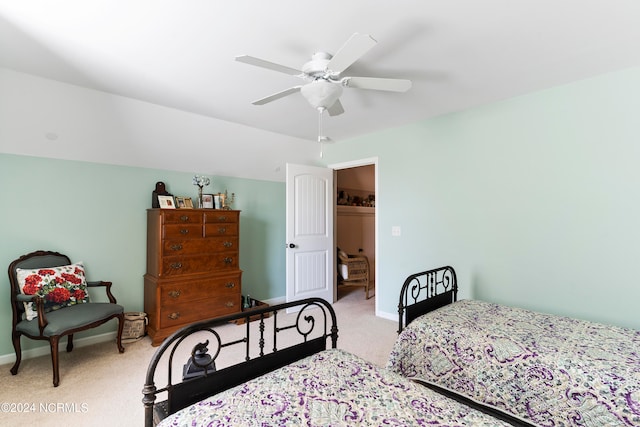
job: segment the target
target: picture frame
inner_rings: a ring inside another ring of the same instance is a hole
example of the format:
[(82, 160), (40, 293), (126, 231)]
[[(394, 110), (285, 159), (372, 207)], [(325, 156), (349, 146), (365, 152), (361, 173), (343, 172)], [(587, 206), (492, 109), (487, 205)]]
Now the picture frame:
[(171, 196), (162, 195), (158, 195), (158, 199), (160, 208), (163, 209), (175, 209), (175, 202), (173, 197)]
[(203, 194), (202, 197), (202, 208), (209, 209), (213, 209), (214, 207), (214, 195), (210, 194)]
[(220, 194), (216, 194), (212, 197), (214, 197), (214, 208), (217, 209), (222, 209), (221, 200)]
[(178, 209), (193, 209), (193, 203), (191, 198), (189, 197), (176, 196), (175, 199), (175, 207)]

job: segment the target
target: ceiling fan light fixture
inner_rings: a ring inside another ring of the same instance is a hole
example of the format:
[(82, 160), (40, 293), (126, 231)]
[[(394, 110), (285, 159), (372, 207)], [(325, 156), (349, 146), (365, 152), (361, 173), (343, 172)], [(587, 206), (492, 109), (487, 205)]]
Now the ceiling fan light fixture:
[(313, 54), (310, 61), (305, 62), (300, 70), (247, 55), (236, 56), (237, 61), (295, 76), (309, 82), (304, 85), (298, 85), (251, 102), (255, 105), (263, 105), (298, 92), (302, 94), (309, 104), (319, 112), (319, 124), (318, 141), (321, 147), (332, 140), (322, 132), (322, 116), (325, 111), (332, 117), (340, 115), (345, 112), (340, 99), (344, 87), (355, 89), (361, 89), (396, 92), (406, 92), (411, 86), (411, 81), (402, 79), (349, 76), (340, 75), (372, 48), (376, 45), (377, 41), (368, 34), (354, 33), (340, 49), (334, 55), (321, 51)]
[(310, 105), (317, 109), (320, 108), (327, 109), (332, 106), (341, 95), (343, 90), (341, 86), (330, 82), (324, 79), (317, 79), (312, 82), (302, 87), (301, 90), (302, 95), (306, 98)]

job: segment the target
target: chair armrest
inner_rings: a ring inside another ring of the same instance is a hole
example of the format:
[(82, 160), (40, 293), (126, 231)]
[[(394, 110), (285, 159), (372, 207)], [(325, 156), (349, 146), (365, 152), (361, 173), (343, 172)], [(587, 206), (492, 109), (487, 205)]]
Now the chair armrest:
[(111, 290), (112, 282), (108, 281), (87, 281), (87, 287), (104, 287), (108, 298), (110, 302), (111, 303), (115, 304), (117, 303), (116, 299), (111, 292)]
[(45, 313), (44, 308), (44, 298), (36, 295), (16, 294), (15, 300), (22, 303), (29, 302), (33, 302), (35, 305), (37, 313), (38, 325), (39, 325), (40, 335), (42, 335), (44, 329), (48, 324)]
[(111, 282), (99, 281), (88, 281), (86, 282), (88, 287), (111, 286)]
[(38, 297), (39, 296), (34, 295), (18, 294), (17, 293), (15, 300), (19, 302), (35, 302)]

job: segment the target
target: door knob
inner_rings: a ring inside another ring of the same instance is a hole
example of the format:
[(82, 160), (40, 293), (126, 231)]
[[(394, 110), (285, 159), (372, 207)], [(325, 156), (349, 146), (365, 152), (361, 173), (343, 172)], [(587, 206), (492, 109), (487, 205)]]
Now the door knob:
[(287, 244), (287, 247), (290, 248), (295, 248), (296, 246), (295, 244), (291, 243)]

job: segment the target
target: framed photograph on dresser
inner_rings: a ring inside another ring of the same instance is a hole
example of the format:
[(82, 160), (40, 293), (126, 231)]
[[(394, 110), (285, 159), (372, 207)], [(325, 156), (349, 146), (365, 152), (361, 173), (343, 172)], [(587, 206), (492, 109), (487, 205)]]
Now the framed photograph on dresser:
[(211, 194), (203, 194), (202, 197), (202, 208), (209, 209), (213, 209), (214, 207), (214, 202), (213, 195)]
[(158, 195), (158, 199), (160, 208), (163, 209), (175, 209), (175, 202), (173, 196)]
[(193, 209), (193, 203), (191, 198), (189, 197), (176, 196), (175, 199), (175, 204), (177, 209)]

